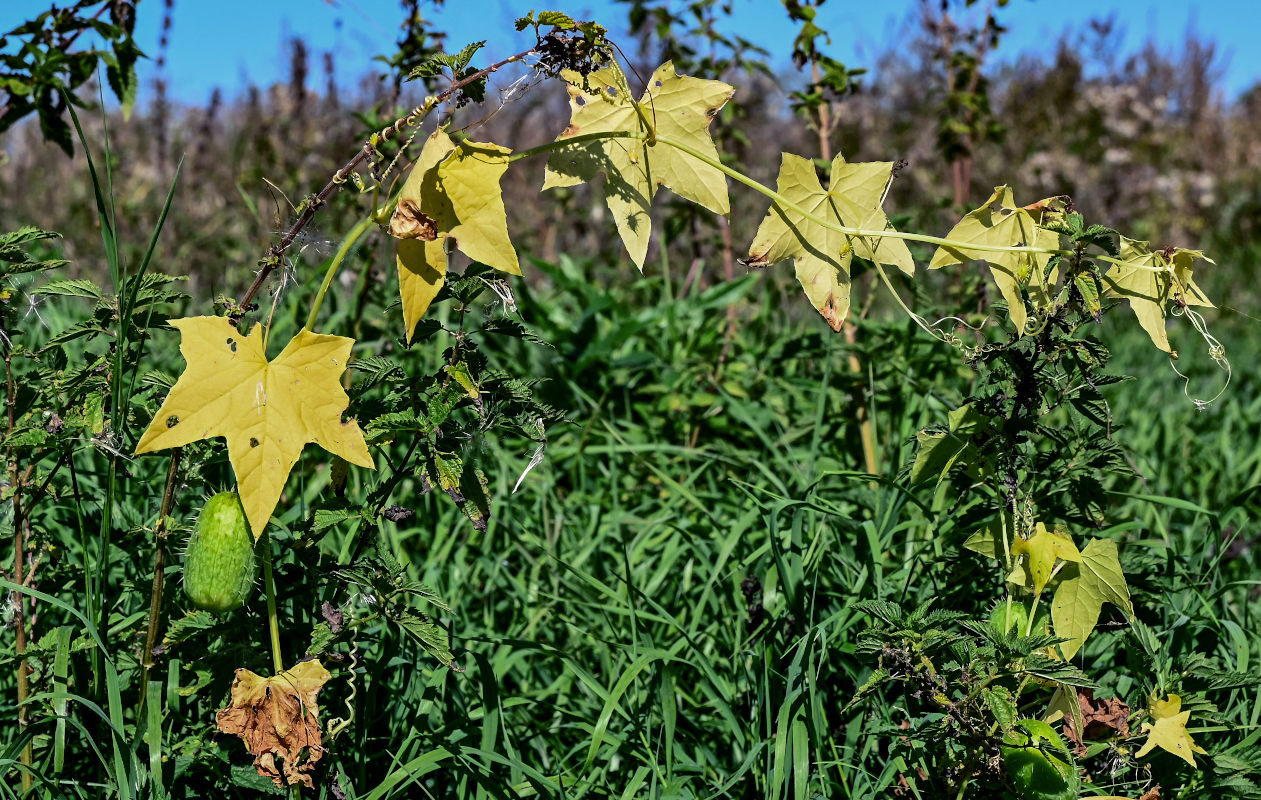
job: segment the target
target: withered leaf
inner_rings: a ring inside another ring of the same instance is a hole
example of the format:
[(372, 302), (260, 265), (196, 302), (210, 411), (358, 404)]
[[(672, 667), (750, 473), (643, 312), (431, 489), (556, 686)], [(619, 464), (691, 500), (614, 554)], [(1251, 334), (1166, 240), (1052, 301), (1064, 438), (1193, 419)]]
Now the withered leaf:
[(1079, 736), (1073, 716), (1066, 717), (1064, 728), (1065, 738), (1074, 745), (1074, 753), (1083, 758), (1087, 752), (1085, 741), (1105, 740), (1114, 737), (1125, 737), (1130, 735), (1128, 720), (1131, 711), (1127, 704), (1116, 698), (1096, 699), (1092, 689), (1077, 689), (1077, 698), (1085, 733)]
[(239, 736), (254, 757), (254, 766), (259, 774), (270, 779), (278, 786), (301, 784), (313, 788), (310, 773), (325, 751), (318, 716), (317, 694), (331, 676), (318, 660), (308, 660), (270, 678), (264, 678), (244, 668), (238, 669), (232, 686), (229, 706), (217, 712), (218, 729), (224, 733)]

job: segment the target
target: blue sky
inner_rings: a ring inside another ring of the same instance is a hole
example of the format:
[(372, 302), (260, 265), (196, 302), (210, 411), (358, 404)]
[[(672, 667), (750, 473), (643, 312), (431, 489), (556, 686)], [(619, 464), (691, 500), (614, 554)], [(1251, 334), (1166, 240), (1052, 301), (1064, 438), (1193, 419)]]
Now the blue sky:
[[(284, 79), (288, 66), (283, 43), (291, 36), (303, 36), (313, 52), (312, 81), (321, 81), (320, 55), (327, 50), (335, 53), (339, 82), (350, 85), (360, 74), (381, 68), (371, 57), (392, 50), (401, 14), (397, 0), (177, 0), (168, 58), (167, 75), (171, 93), (179, 101), (201, 105), (217, 85), (234, 94), (252, 82), (264, 85)], [(1122, 55), (1132, 52), (1151, 36), (1176, 55), (1188, 28), (1217, 43), (1226, 92), (1231, 98), (1261, 80), (1261, 5), (1255, 0), (1013, 0), (997, 13), (1010, 30), (995, 56), (1008, 59), (1020, 52), (1053, 45), (1066, 23), (1114, 14), (1124, 32)], [(626, 6), (607, 0), (553, 0), (541, 6), (515, 0), (450, 0), (434, 18), (440, 28), (449, 32), (448, 48), (456, 48), (470, 41), (487, 39), (487, 58), (509, 54), (528, 46), (531, 34), (514, 32), (511, 20), (533, 8), (547, 8), (601, 21), (615, 33), (624, 31)], [(877, 55), (896, 42), (919, 5), (915, 0), (831, 0), (820, 9), (819, 23), (833, 35), (829, 53), (850, 66), (872, 66)], [(736, 14), (728, 27), (762, 43), (775, 54), (786, 53), (794, 34), (778, 0), (731, 0)], [(163, 5), (157, 0), (140, 2), (137, 36), (140, 47), (155, 55)], [(47, 9), (51, 0), (0, 0), (0, 30), (7, 30), (28, 15)], [(142, 67), (143, 103), (153, 74), (152, 64)]]

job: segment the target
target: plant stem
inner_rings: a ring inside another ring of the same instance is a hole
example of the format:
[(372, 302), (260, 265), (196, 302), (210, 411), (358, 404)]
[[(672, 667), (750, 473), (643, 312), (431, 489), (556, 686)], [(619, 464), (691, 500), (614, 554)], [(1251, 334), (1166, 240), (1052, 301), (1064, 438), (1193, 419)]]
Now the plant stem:
[[(284, 672), (283, 657), (280, 644), (279, 633), (279, 628), (272, 560), (272, 550), (270, 536), (264, 531), (263, 552), (264, 582), (268, 613), (269, 634), (273, 660), (274, 674), (278, 675)], [(289, 789), (292, 800), (300, 800), (300, 786), (290, 784)]]
[(327, 269), (321, 285), (311, 305), (305, 325), (305, 330), (313, 330), (314, 326), (328, 290), (342, 263), (356, 243), (375, 223), (375, 219), (371, 216), (363, 219), (352, 228), (343, 240)]
[[(164, 580), (166, 560), (167, 519), (172, 509), (179, 463), (183, 449), (178, 447), (172, 450), (160, 508), (160, 515), (155, 530), (154, 561), (149, 618), (142, 659), (143, 675), (142, 686), (148, 686), (149, 674), (154, 665), (153, 650), (156, 643), (159, 629), (164, 590)], [(141, 695), (141, 703), (145, 700), (145, 695)]]
[(679, 150), (708, 165), (721, 171), (733, 179), (766, 196), (780, 205), (801, 215), (806, 219), (834, 231), (850, 236), (874, 238), (892, 238), (982, 252), (1021, 253), (1058, 255), (1068, 255), (1071, 251), (1056, 249), (1021, 246), (999, 246), (953, 240), (946, 238), (889, 229), (873, 230), (854, 228), (834, 223), (818, 216), (761, 183), (709, 157), (686, 144), (659, 135), (656, 141)]
[[(27, 603), (25, 594), (15, 591), (11, 600), (16, 609), (15, 628), (15, 653), (19, 658), (16, 677), (17, 681), (18, 723), (19, 731), (24, 730), (28, 723), (28, 708), (26, 704), (29, 696), (28, 665), (25, 655), (27, 644), (26, 619)], [(6, 457), (13, 507), (14, 547), (14, 584), (24, 585), (26, 579), (25, 570), (26, 524), (21, 504), (21, 481), (18, 465), (13, 450), (9, 447)], [(16, 387), (12, 370), (12, 351), (10, 347), (4, 354), (6, 385), (7, 432), (11, 437), (15, 424)], [(32, 787), (33, 748), (29, 741), (20, 752), (22, 791), (28, 795)]]
[(269, 630), (274, 669), (276, 674), (284, 672), (283, 658), (280, 644), (278, 619), (272, 561), (272, 550), (270, 536), (265, 531), (263, 546), (264, 583), (267, 605)]

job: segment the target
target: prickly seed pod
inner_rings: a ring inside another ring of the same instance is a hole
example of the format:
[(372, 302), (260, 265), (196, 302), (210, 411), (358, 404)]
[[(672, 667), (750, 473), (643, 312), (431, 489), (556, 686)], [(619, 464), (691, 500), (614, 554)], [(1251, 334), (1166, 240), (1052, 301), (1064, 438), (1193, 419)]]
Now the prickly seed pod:
[(224, 612), (240, 607), (251, 595), (257, 573), (254, 538), (251, 533), (238, 495), (234, 492), (223, 492), (213, 496), (204, 504), (186, 551), (184, 571), (184, 591), (196, 607), (213, 612)]

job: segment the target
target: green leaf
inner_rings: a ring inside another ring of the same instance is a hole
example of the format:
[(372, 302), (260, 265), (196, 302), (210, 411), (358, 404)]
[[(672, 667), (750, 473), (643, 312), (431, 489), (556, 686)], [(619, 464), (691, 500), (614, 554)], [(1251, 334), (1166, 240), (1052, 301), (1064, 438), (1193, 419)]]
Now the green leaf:
[(985, 420), (969, 403), (951, 411), (948, 416), (948, 432), (931, 432), (927, 430), (917, 431), (916, 438), (919, 446), (911, 473), (911, 484), (917, 484), (935, 475), (938, 486), (946, 478), (951, 468), (962, 460), (965, 464), (969, 459), (964, 456), (976, 454), (976, 450), (966, 438), (981, 429)]
[(1052, 618), (1056, 635), (1068, 640), (1059, 646), (1066, 661), (1075, 655), (1096, 625), (1104, 602), (1108, 602), (1122, 609), (1130, 619), (1134, 614), (1127, 585), (1120, 565), (1115, 541), (1107, 539), (1094, 539), (1081, 552), (1081, 562), (1065, 565), (1052, 602)]
[(38, 295), (67, 296), (80, 297), (99, 300), (103, 297), (103, 291), (90, 280), (80, 279), (55, 281), (35, 289), (30, 293)]
[(447, 632), (428, 617), (411, 609), (405, 609), (394, 619), (400, 628), (418, 642), (424, 650), (437, 659), (446, 667), (459, 671), (454, 662), (454, 658), (449, 646)]

